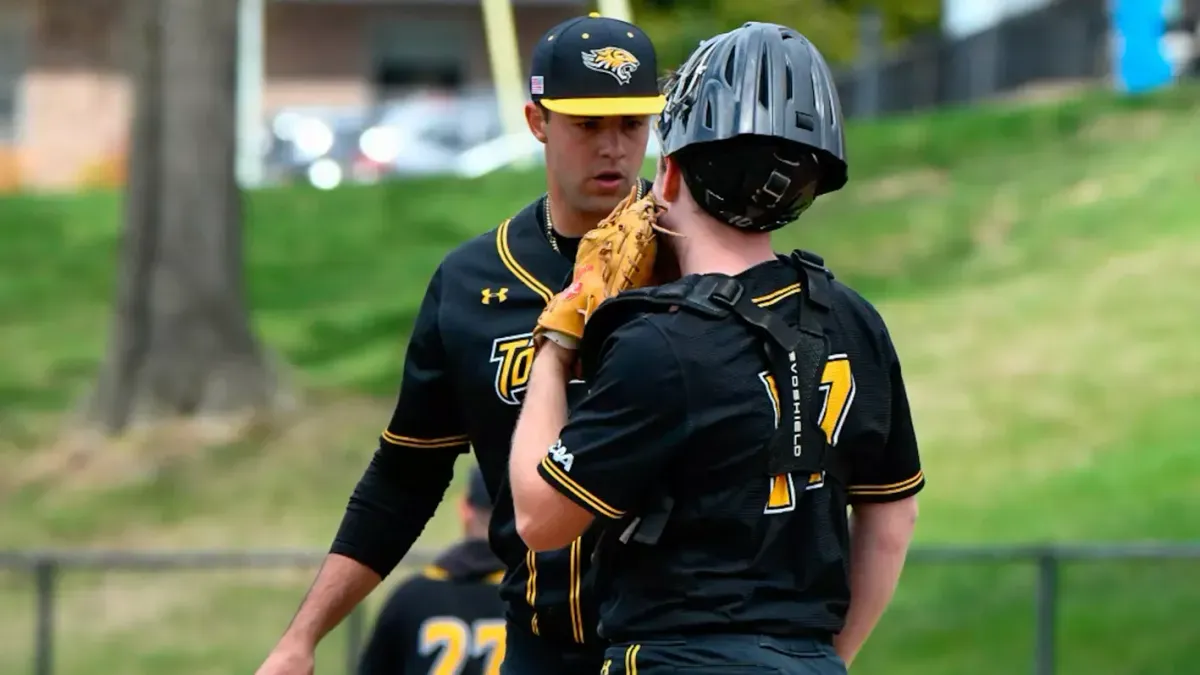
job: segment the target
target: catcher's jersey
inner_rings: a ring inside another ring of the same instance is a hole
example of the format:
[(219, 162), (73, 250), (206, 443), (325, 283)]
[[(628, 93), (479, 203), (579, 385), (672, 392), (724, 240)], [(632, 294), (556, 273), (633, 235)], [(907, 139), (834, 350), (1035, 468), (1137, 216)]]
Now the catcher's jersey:
[[(708, 632), (829, 636), (841, 630), (848, 605), (848, 502), (897, 500), (916, 494), (925, 483), (898, 359), (882, 319), (867, 301), (835, 280), (831, 282), (832, 307), (825, 320), (831, 351), (822, 376), (823, 401), (820, 422), (834, 454), (849, 453), (845, 486), (830, 473), (767, 476), (764, 448), (780, 419), (778, 392), (758, 337), (736, 318), (714, 319), (686, 311), (651, 313), (631, 318), (606, 340), (586, 397), (573, 409), (559, 441), (538, 467), (543, 479), (608, 525), (600, 559), (603, 601), (600, 635), (615, 642), (645, 639), (649, 636)], [(756, 303), (795, 325), (801, 304), (803, 273), (782, 260), (760, 264), (737, 276)], [(675, 502), (658, 544), (622, 543), (615, 538), (632, 518), (645, 513), (655, 496), (666, 492)]]
[[(465, 452), (472, 446), (495, 505), (489, 539), (493, 549), (509, 569), (500, 589), (511, 620), (521, 622), (536, 634), (578, 644), (594, 643), (597, 608), (591, 592), (590, 555), (595, 538), (586, 535), (564, 550), (538, 554), (530, 553), (517, 533), (506, 471), (512, 436), (532, 362), (531, 331), (546, 304), (564, 286), (572, 271), (574, 250), (559, 239), (561, 254), (551, 247), (546, 228), (543, 199), (536, 200), (502, 225), (459, 246), (446, 257), (433, 276), (417, 318), (406, 356), (403, 379), (395, 411), (380, 441), (399, 452)], [(577, 383), (568, 395), (575, 401), (584, 393)], [(642, 195), (650, 183), (640, 181)]]

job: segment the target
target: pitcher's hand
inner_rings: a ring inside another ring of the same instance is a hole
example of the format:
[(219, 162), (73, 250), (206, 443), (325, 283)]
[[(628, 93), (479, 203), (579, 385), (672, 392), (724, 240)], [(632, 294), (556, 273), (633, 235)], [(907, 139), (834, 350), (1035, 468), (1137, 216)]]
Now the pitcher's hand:
[(270, 653), (268, 657), (256, 672), (256, 675), (313, 675), (315, 663), (315, 651), (298, 646), (280, 644)]

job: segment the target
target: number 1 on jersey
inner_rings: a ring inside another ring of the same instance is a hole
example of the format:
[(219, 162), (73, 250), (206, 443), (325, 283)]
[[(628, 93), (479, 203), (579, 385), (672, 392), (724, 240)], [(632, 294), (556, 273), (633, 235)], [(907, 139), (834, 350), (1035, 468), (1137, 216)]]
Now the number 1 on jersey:
[[(818, 422), (824, 432), (830, 448), (836, 446), (855, 394), (855, 382), (847, 354), (836, 354), (830, 356), (823, 370), (819, 390), (824, 396)], [(771, 478), (768, 500), (764, 513), (771, 514), (794, 511), (796, 500), (795, 480), (792, 474), (781, 474)], [(774, 380), (768, 373), (760, 375), (767, 388), (767, 392), (776, 413), (776, 424), (779, 420), (779, 399)], [(804, 489), (815, 489), (824, 485), (824, 474), (816, 473), (807, 477)]]

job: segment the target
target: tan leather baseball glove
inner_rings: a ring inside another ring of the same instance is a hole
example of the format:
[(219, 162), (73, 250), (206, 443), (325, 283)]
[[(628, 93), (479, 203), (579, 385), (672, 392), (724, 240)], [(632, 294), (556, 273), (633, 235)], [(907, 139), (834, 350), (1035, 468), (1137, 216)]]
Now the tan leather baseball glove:
[(576, 347), (588, 320), (600, 303), (624, 290), (646, 286), (654, 283), (655, 262), (658, 254), (656, 232), (673, 233), (658, 226), (657, 218), (664, 208), (657, 204), (652, 193), (638, 200), (636, 184), (628, 196), (620, 202), (609, 216), (583, 237), (579, 245), (571, 285), (553, 297), (538, 319), (534, 332), (535, 344), (544, 337), (572, 350)]

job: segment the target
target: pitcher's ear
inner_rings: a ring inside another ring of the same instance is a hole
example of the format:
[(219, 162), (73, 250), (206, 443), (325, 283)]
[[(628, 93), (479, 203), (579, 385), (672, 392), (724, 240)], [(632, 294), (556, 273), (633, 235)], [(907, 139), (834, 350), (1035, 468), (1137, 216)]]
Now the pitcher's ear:
[(524, 107), (525, 116), (529, 129), (534, 137), (540, 142), (544, 144), (547, 142), (546, 128), (548, 125), (549, 111), (537, 104), (532, 102), (527, 102)]

